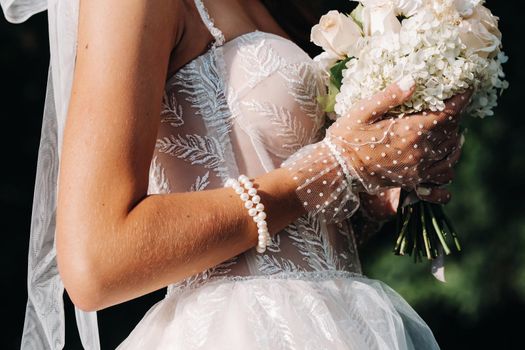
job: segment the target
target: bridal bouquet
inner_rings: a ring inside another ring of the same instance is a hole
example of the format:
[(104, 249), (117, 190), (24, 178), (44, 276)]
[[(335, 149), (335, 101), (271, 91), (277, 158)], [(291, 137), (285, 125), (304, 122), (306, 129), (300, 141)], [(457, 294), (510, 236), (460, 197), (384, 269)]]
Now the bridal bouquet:
[[(359, 100), (369, 97), (408, 74), (416, 81), (415, 91), (410, 100), (388, 112), (394, 115), (399, 115), (427, 110), (442, 111), (445, 107), (445, 100), (468, 89), (473, 89), (472, 99), (465, 112), (482, 118), (492, 115), (498, 96), (507, 86), (501, 65), (508, 59), (501, 50), (501, 34), (498, 28), (498, 20), (484, 5), (482, 0), (361, 0), (350, 16), (332, 10), (322, 17), (319, 24), (312, 28), (311, 40), (325, 51), (315, 58), (325, 72), (328, 94), (320, 101), (333, 118), (344, 115)], [(451, 251), (447, 242), (450, 238), (460, 251), (460, 246), (452, 225), (443, 212), (442, 206), (425, 202), (418, 202), (401, 206), (398, 212), (398, 237), (394, 251), (400, 255), (409, 254), (419, 261), (423, 255), (429, 259), (435, 259), (442, 249), (448, 255)]]

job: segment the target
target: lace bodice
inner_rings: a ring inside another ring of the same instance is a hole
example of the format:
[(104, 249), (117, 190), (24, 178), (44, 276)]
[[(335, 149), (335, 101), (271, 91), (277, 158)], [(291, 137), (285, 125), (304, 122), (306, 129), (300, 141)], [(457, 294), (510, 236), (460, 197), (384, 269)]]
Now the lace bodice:
[[(320, 140), (323, 131), (324, 115), (316, 103), (316, 98), (323, 90), (323, 85), (315, 65), (308, 55), (291, 41), (276, 35), (260, 31), (250, 32), (225, 43), (222, 33), (213, 23), (200, 0), (194, 0), (202, 18), (216, 40), (207, 52), (188, 63), (166, 81), (158, 134), (150, 171), (148, 194), (153, 194), (207, 190), (222, 187), (228, 177), (236, 177), (242, 173), (253, 178), (274, 169), (301, 147)], [(282, 272), (337, 270), (361, 272), (352, 231), (348, 223), (333, 225), (322, 222), (320, 218), (312, 215), (304, 215), (274, 236), (265, 253), (259, 254), (253, 248), (218, 265), (170, 286), (168, 292), (190, 285), (201, 284), (216, 276), (239, 276), (270, 275)]]

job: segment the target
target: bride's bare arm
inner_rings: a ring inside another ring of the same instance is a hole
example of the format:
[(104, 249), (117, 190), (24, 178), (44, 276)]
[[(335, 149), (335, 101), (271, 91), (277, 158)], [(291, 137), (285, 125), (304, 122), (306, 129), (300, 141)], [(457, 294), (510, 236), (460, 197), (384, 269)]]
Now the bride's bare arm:
[[(202, 36), (203, 25), (194, 10), (186, 11), (191, 1), (171, 0), (81, 0), (80, 9), (77, 56), (71, 99), (65, 128), (59, 177), (57, 213), (57, 258), (59, 271), (69, 295), (77, 306), (86, 310), (98, 310), (145, 294), (216, 265), (257, 245), (257, 228), (238, 197), (230, 188), (190, 193), (147, 195), (149, 171), (158, 129), (162, 97), (169, 58), (175, 46), (174, 60), (184, 61), (195, 57), (187, 52), (199, 53), (206, 48), (208, 31)], [(402, 180), (378, 180), (378, 186), (409, 186), (419, 177), (431, 183), (446, 183), (450, 177), (450, 168), (459, 156), (456, 113), (463, 106), (459, 97), (451, 105), (450, 111), (389, 121), (378, 119), (390, 106), (402, 103), (410, 96), (411, 92), (393, 83), (389, 88), (360, 104), (348, 117), (338, 119), (329, 129), (342, 142), (348, 139), (369, 137), (370, 131), (386, 135), (393, 124), (400, 135), (390, 136), (392, 147), (385, 146), (383, 153), (373, 152), (362, 154), (347, 147), (345, 159), (373, 181), (377, 165), (389, 174), (412, 166), (418, 177), (399, 176)], [(334, 181), (321, 181), (341, 171), (323, 172), (324, 164), (307, 161), (311, 168), (293, 175), (290, 169), (278, 169), (259, 177), (255, 181), (267, 212), (270, 233), (275, 234), (304, 212), (304, 207), (313, 203), (298, 200), (297, 185), (312, 177), (314, 169), (320, 170), (324, 177), (316, 176), (323, 185)], [(427, 159), (425, 152), (439, 151), (441, 160)], [(430, 140), (421, 132), (417, 134), (413, 131), (423, 127), (435, 136)], [(304, 190), (317, 200), (325, 195), (321, 192)], [(325, 152), (313, 151), (316, 144), (305, 150), (324, 157)], [(409, 152), (413, 155), (391, 162), (387, 161)], [(361, 120), (371, 122), (367, 126), (359, 124)]]
[[(119, 1), (91, 0), (82, 1), (80, 11), (77, 61), (67, 123), (65, 127), (60, 172), (57, 218), (57, 257), (59, 270), (68, 293), (76, 305), (85, 310), (98, 310), (143, 295), (206, 269), (257, 245), (257, 229), (238, 196), (230, 188), (191, 193), (181, 193), (147, 196), (148, 173), (156, 138), (163, 90), (170, 51), (180, 36), (183, 23), (177, 15), (180, 1), (155, 1), (131, 0)], [(258, 178), (256, 182), (268, 215), (268, 224), (272, 235), (302, 213), (303, 209), (294, 194), (295, 187), (281, 169)]]

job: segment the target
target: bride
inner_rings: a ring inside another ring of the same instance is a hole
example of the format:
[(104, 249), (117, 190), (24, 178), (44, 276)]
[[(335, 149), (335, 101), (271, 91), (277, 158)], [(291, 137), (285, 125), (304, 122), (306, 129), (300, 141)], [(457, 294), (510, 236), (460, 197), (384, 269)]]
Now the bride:
[[(451, 195), (440, 186), (452, 181), (452, 168), (461, 152), (457, 118), (467, 99), (459, 95), (448, 102), (446, 111), (392, 119), (387, 111), (410, 97), (415, 83), (410, 77), (402, 77), (382, 92), (358, 104), (350, 113), (329, 126), (316, 100), (323, 92), (323, 79), (314, 62), (289, 37), (260, 0), (214, 0), (127, 1), (118, 3), (100, 0), (82, 1), (78, 7), (59, 0), (49, 2), (50, 23), (59, 23), (62, 18), (78, 18), (78, 34), (60, 36), (61, 25), (49, 26), (53, 49), (59, 37), (76, 49), (70, 74), (72, 85), (56, 86), (56, 81), (67, 81), (67, 68), (57, 80), (53, 70), (63, 68), (64, 46), (51, 52), (55, 94), (67, 94), (65, 107), (52, 113), (67, 115), (67, 122), (57, 130), (60, 160), (56, 220), (56, 258), (60, 280), (76, 307), (84, 347), (99, 348), (94, 312), (167, 287), (166, 297), (153, 306), (118, 349), (438, 349), (431, 330), (409, 305), (385, 283), (362, 276), (351, 219), (358, 212), (372, 221), (379, 221), (396, 212), (399, 188), (414, 189), (422, 200), (445, 203)], [(64, 326), (56, 308), (36, 316), (43, 300), (30, 297), (22, 347), (61, 348), (64, 340), (47, 321)], [(27, 8), (2, 3), (5, 12), (27, 18)], [(354, 140), (367, 140), (364, 147), (350, 146)], [(35, 1), (34, 11), (41, 10), (40, 2)]]

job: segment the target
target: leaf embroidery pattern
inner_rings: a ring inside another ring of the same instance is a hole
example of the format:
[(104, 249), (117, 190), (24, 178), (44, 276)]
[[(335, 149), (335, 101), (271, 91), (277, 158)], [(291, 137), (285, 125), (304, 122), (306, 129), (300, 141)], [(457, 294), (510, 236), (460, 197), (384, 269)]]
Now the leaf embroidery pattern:
[(340, 256), (344, 256), (346, 263), (347, 268), (353, 271), (361, 272), (362, 270), (357, 249), (357, 245), (353, 229), (351, 224), (349, 220), (345, 220), (344, 222), (339, 223), (336, 227), (339, 234), (347, 238), (347, 249), (343, 250), (340, 254)]
[[(252, 88), (277, 71), (285, 64), (285, 60), (279, 55), (275, 51), (267, 42), (266, 40), (262, 39), (254, 42), (244, 43), (239, 47), (239, 54), (241, 58), (241, 68), (245, 71), (248, 76), (248, 87)], [(257, 70), (253, 68), (257, 66)]]
[(161, 115), (162, 116), (161, 121), (163, 123), (169, 123), (171, 126), (176, 127), (182, 126), (184, 124), (183, 115), (183, 110), (182, 106), (178, 103), (176, 99), (175, 94), (171, 93), (169, 95), (166, 91), (164, 94)]
[(177, 78), (172, 85), (180, 87), (179, 93), (183, 93), (187, 95), (186, 100), (191, 103), (192, 107), (196, 109), (196, 114), (201, 116), (205, 122), (208, 129), (215, 130), (221, 142), (226, 138), (231, 129), (231, 121), (232, 117), (225, 92), (225, 87), (218, 69), (215, 56), (209, 54), (202, 56), (191, 62), (177, 73)]
[(237, 263), (239, 256), (235, 256), (223, 262), (199, 273), (188, 277), (185, 279), (169, 286), (168, 289), (168, 294), (175, 290), (180, 288), (184, 288), (190, 286), (195, 286), (200, 285), (207, 282), (207, 279), (212, 277), (219, 276), (227, 275), (231, 270), (230, 266), (234, 265)]
[(270, 275), (281, 272), (304, 271), (306, 270), (303, 267), (296, 265), (293, 261), (280, 256), (270, 255), (268, 254), (256, 255), (256, 260), (258, 269), (264, 274)]
[(268, 118), (269, 122), (277, 128), (277, 135), (283, 139), (281, 143), (276, 148), (270, 144), (266, 145), (269, 150), (276, 155), (283, 158), (287, 157), (305, 145), (311, 143), (312, 139), (312, 134), (304, 127), (303, 123), (292, 115), (290, 111), (283, 107), (266, 102), (262, 103), (254, 100), (242, 103), (250, 110), (256, 112), (262, 116)]
[(317, 72), (317, 68), (313, 64), (305, 62), (299, 62), (301, 63), (288, 64), (278, 73), (287, 81), (289, 89), (289, 93), (293, 96), (302, 109), (312, 120), (315, 124), (317, 128), (321, 128), (324, 122), (324, 113), (321, 109), (317, 99), (322, 93), (324, 91), (322, 82)]
[[(276, 345), (275, 349), (280, 350), (293, 349), (297, 349), (297, 345), (294, 340), (296, 338), (290, 328), (286, 317), (282, 314), (280, 306), (280, 301), (268, 296), (263, 289), (254, 288), (253, 291), (255, 298), (254, 302), (258, 308), (261, 308), (265, 311), (256, 311), (271, 316), (271, 320), (266, 317), (261, 317), (260, 320), (250, 320), (250, 322), (264, 323), (256, 325), (257, 329), (265, 329), (264, 334), (259, 334), (259, 336), (263, 335), (265, 338), (272, 339), (272, 345)], [(257, 344), (264, 341), (263, 339), (256, 339)]]
[(171, 193), (170, 188), (168, 180), (165, 174), (165, 170), (160, 163), (157, 156), (154, 156), (151, 163), (149, 173), (149, 180), (147, 194), (160, 194)]
[(207, 337), (202, 335), (210, 334), (211, 328), (217, 319), (217, 313), (222, 310), (224, 312), (224, 307), (227, 303), (228, 296), (227, 295), (211, 291), (206, 291), (206, 293), (195, 299), (193, 307), (188, 307), (181, 310), (185, 313), (181, 317), (187, 321), (182, 327), (184, 336), (183, 341), (184, 342), (183, 349), (201, 349), (208, 346), (211, 340), (213, 343), (213, 338)]
[(201, 191), (205, 189), (209, 184), (210, 183), (209, 178), (209, 171), (202, 176), (197, 176), (196, 182), (195, 183), (191, 185), (190, 191), (192, 192), (197, 191)]
[(271, 237), (271, 239), (267, 246), (267, 251), (274, 253), (278, 253), (281, 252), (280, 246), (281, 238), (279, 233)]
[(294, 242), (293, 244), (298, 248), (300, 253), (304, 256), (303, 258), (314, 271), (327, 270), (337, 270), (342, 268), (341, 264), (332, 244), (326, 236), (327, 232), (321, 226), (321, 220), (316, 216), (309, 213), (297, 219), (296, 229), (288, 229), (287, 231)]
[(219, 171), (223, 170), (221, 166), (224, 160), (223, 150), (218, 140), (212, 137), (194, 134), (184, 136), (178, 135), (176, 136), (172, 135), (157, 140), (156, 147), (160, 152), (169, 154), (188, 161), (193, 165), (201, 165), (209, 169), (213, 169), (215, 171)]

